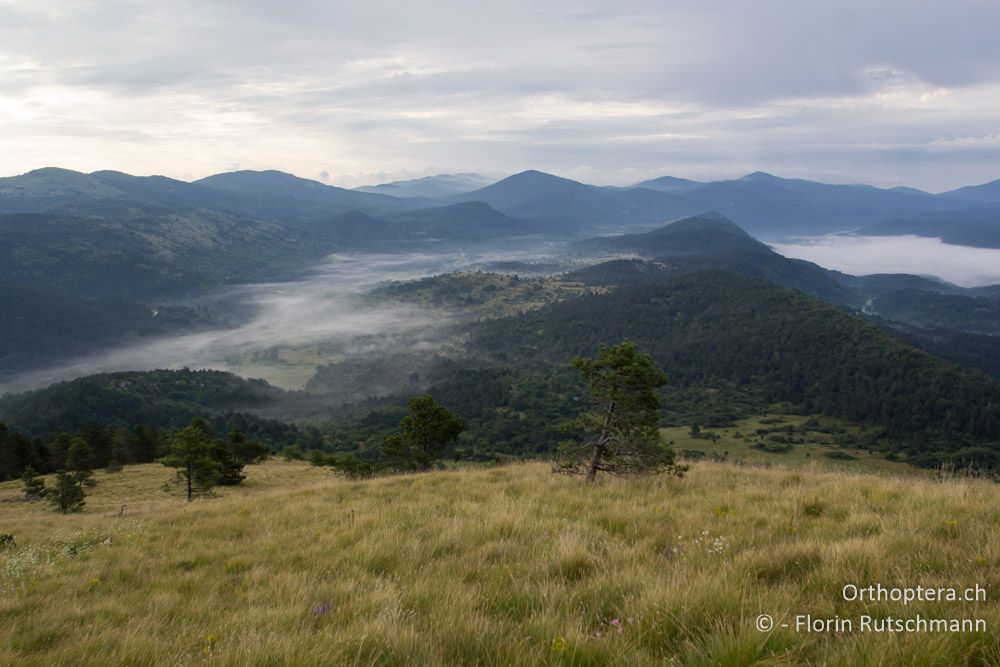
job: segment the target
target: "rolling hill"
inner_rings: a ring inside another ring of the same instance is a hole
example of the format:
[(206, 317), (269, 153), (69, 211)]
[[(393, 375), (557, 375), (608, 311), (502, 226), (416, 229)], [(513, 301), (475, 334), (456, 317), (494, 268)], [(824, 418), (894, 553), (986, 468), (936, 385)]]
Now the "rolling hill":
[[(12, 396), (0, 398), (0, 422), (6, 423), (11, 429), (33, 437), (49, 438), (57, 432), (74, 432), (91, 423), (115, 427), (131, 428), (141, 424), (165, 428), (182, 428), (195, 417), (212, 418), (219, 415), (250, 412), (262, 409), (286, 398), (287, 393), (261, 380), (249, 380), (222, 371), (182, 369), (98, 374), (56, 384), (46, 388)], [(249, 419), (260, 427), (267, 421), (243, 414), (244, 420)], [(272, 427), (278, 426), (276, 433), (287, 431), (289, 427), (275, 422)], [(272, 443), (275, 438), (265, 438)]]
[[(718, 214), (705, 214), (674, 222), (650, 232), (590, 239), (570, 244), (570, 252), (599, 257), (623, 254), (654, 260), (652, 267), (662, 272), (681, 273), (707, 269), (724, 270), (762, 279), (816, 296), (837, 305), (843, 305), (907, 325), (931, 328), (949, 328), (967, 333), (1000, 334), (1000, 313), (988, 290), (963, 288), (944, 282), (907, 274), (855, 276), (829, 270), (803, 260), (786, 258), (755, 239), (730, 220)], [(614, 268), (598, 266), (578, 271), (569, 277), (590, 284), (611, 284), (649, 273), (650, 267), (633, 262), (616, 264)]]
[(563, 364), (577, 354), (593, 355), (600, 343), (630, 338), (650, 353), (676, 384), (683, 386), (735, 386), (758, 389), (768, 401), (789, 401), (804, 410), (860, 421), (883, 428), (889, 450), (924, 465), (936, 465), (944, 460), (972, 460), (993, 467), (1000, 466), (1000, 382), (983, 375), (958, 369), (904, 343), (859, 318), (809, 296), (754, 279), (718, 271), (702, 271), (676, 276), (651, 274), (643, 280), (604, 293), (588, 294), (482, 325), (473, 344), (486, 355), (512, 362)]

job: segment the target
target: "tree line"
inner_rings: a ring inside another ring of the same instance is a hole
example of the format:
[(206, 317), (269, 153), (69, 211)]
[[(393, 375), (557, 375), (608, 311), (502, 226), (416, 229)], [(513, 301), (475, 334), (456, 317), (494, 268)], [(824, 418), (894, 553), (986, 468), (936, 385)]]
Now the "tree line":
[[(0, 423), (0, 481), (20, 478), (29, 467), (37, 474), (47, 474), (75, 468), (84, 451), (88, 469), (101, 469), (116, 471), (125, 465), (155, 462), (170, 453), (172, 445), (181, 429), (165, 429), (154, 425), (142, 424), (129, 428), (102, 425), (90, 421), (77, 431), (56, 433), (50, 439), (30, 438)], [(259, 457), (270, 451), (267, 447), (244, 434), (237, 420), (211, 422), (197, 417), (196, 422), (203, 425), (203, 430), (208, 433), (226, 433), (234, 448), (248, 456), (252, 453)]]

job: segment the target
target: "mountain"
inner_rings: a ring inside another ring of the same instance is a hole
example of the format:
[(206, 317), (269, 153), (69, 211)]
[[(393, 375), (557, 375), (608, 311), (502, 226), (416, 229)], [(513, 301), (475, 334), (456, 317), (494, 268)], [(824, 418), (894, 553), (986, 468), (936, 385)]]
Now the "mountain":
[(187, 209), (207, 209), (273, 221), (285, 222), (324, 218), (354, 209), (375, 212), (397, 211), (433, 203), (419, 199), (406, 199), (339, 188), (278, 171), (243, 171), (218, 174), (190, 183), (161, 176), (138, 177), (115, 171), (100, 171), (88, 174), (57, 168), (44, 168), (18, 176), (0, 179), (0, 212), (56, 212), (78, 214), (82, 205), (93, 211), (113, 202)]
[(1000, 179), (983, 184), (974, 186), (967, 186), (943, 193), (939, 196), (946, 198), (973, 204), (989, 204), (1000, 205)]
[(490, 185), (452, 198), (456, 201), (483, 201), (500, 210), (512, 209), (537, 202), (560, 199), (581, 200), (589, 204), (598, 205), (604, 201), (599, 188), (535, 170), (529, 170), (508, 177)]
[(788, 401), (805, 412), (816, 412), (877, 426), (884, 438), (879, 446), (916, 464), (932, 467), (948, 461), (1000, 467), (1000, 382), (979, 373), (962, 370), (904, 343), (862, 319), (809, 296), (759, 280), (719, 271), (702, 271), (677, 276), (652, 274), (643, 281), (554, 303), (511, 317), (483, 323), (474, 335), (472, 346), (491, 358), (508, 363), (565, 365), (576, 355), (594, 355), (600, 344), (631, 338), (667, 372), (674, 387), (739, 387), (757, 392), (765, 401)]
[(570, 244), (569, 251), (588, 256), (626, 254), (654, 260), (649, 263), (638, 262), (603, 264), (571, 273), (566, 278), (594, 285), (629, 284), (653, 272), (678, 274), (709, 269), (720, 270), (763, 279), (780, 286), (796, 289), (834, 304), (848, 307), (910, 327), (931, 328), (948, 328), (972, 334), (1000, 334), (1000, 309), (989, 290), (963, 288), (944, 282), (907, 274), (854, 276), (828, 270), (804, 260), (786, 258), (755, 239), (730, 220), (718, 214), (705, 214), (675, 222), (650, 232), (592, 239)]
[(909, 216), (931, 211), (962, 208), (964, 204), (952, 198), (882, 189), (864, 185), (832, 185), (799, 179), (786, 179), (758, 171), (738, 179), (701, 184), (674, 178), (655, 179), (630, 189), (600, 188), (536, 171), (526, 171), (453, 199), (460, 201), (482, 200), (501, 211), (515, 217), (538, 220), (560, 225), (562, 229), (580, 232), (617, 228), (639, 227), (713, 210), (740, 221), (747, 230), (757, 235), (812, 234), (852, 230), (861, 225), (892, 217)]
[(388, 220), (404, 224), (409, 230), (420, 230), (421, 234), (429, 238), (437, 238), (453, 240), (479, 240), (536, 234), (540, 231), (537, 224), (503, 214), (482, 201), (471, 201), (442, 207), (426, 208), (396, 213), (386, 216)]
[(948, 207), (955, 208), (956, 204), (931, 196), (921, 196), (862, 185), (832, 185), (797, 179), (785, 179), (762, 172), (756, 172), (739, 179), (712, 183), (681, 195), (687, 204), (694, 205), (700, 210), (714, 210), (739, 220), (746, 229), (759, 235), (802, 233), (810, 234), (849, 229), (864, 222)]
[[(594, 256), (623, 253), (656, 259), (656, 264), (672, 272), (687, 272), (708, 269), (724, 270), (765, 279), (776, 284), (800, 290), (834, 302), (854, 304), (858, 297), (843, 286), (834, 273), (803, 260), (785, 258), (754, 238), (729, 219), (716, 213), (707, 213), (673, 222), (650, 232), (591, 239), (569, 245), (570, 252)], [(573, 275), (586, 282), (598, 279), (595, 269), (585, 270)], [(635, 265), (636, 271), (645, 272), (646, 268)], [(623, 266), (617, 265), (614, 272), (620, 274)]]
[(123, 196), (123, 191), (93, 176), (69, 170), (56, 168), (42, 168), (17, 176), (0, 178), (0, 213), (13, 212), (39, 212), (82, 200), (96, 200), (115, 199)]
[(315, 261), (327, 251), (288, 233), (279, 225), (212, 210), (170, 209), (111, 200), (76, 207), (83, 215), (36, 213), (0, 215), (0, 305), (4, 314), (0, 327), (0, 373), (122, 342), (138, 336), (176, 332), (183, 328), (219, 324), (229, 306), (217, 305), (211, 309), (189, 307), (179, 303), (223, 285), (280, 279), (300, 270), (303, 262)]
[(237, 197), (189, 183), (161, 176), (138, 177), (115, 171), (99, 171), (88, 174), (57, 168), (42, 168), (22, 175), (0, 179), (0, 213), (56, 213), (79, 214), (84, 207), (89, 211), (99, 211), (117, 206), (130, 205), (193, 209), (212, 209), (233, 213), (240, 209), (241, 205)]
[(401, 210), (410, 207), (412, 203), (382, 194), (366, 193), (332, 186), (278, 171), (240, 171), (214, 175), (194, 182), (199, 186), (239, 197), (239, 212), (256, 217), (286, 221), (322, 218), (356, 209), (372, 213)]
[(676, 221), (649, 232), (597, 238), (574, 242), (569, 246), (572, 251), (586, 254), (618, 252), (626, 252), (648, 257), (717, 254), (744, 251), (771, 252), (764, 244), (752, 238), (746, 231), (724, 216), (711, 212)]
[(703, 186), (705, 183), (677, 177), (667, 176), (663, 176), (657, 178), (646, 180), (632, 186), (630, 189), (643, 188), (651, 190), (676, 194), (686, 192)]
[(930, 193), (919, 189), (906, 186), (897, 186), (895, 187), (889, 188), (889, 191), (896, 192), (903, 194), (907, 194), (921, 196), (930, 196)]
[(855, 232), (860, 235), (877, 236), (912, 235), (939, 238), (946, 243), (985, 248), (1000, 248), (1000, 208), (996, 209), (965, 209), (924, 213), (906, 218), (895, 218), (881, 221), (861, 227)]
[(310, 223), (305, 229), (310, 238), (321, 239), (340, 249), (369, 250), (390, 246), (401, 249), (406, 243), (435, 242), (451, 245), (464, 242), (477, 242), (538, 234), (535, 223), (516, 219), (498, 212), (485, 203), (477, 201), (389, 214), (377, 217), (357, 211), (351, 211), (322, 222)]
[(529, 170), (509, 177), (486, 187), (452, 198), (456, 202), (483, 201), (504, 213), (522, 219), (537, 220), (548, 230), (579, 234), (596, 229), (630, 227), (659, 223), (671, 217), (672, 195), (646, 189), (628, 190), (598, 187), (533, 170)]
[(461, 173), (457, 174), (441, 174), (417, 179), (397, 181), (370, 186), (357, 187), (353, 190), (361, 192), (386, 195), (404, 198), (420, 197), (432, 199), (443, 199), (479, 189), (489, 184), (489, 180), (479, 174), (471, 173)]

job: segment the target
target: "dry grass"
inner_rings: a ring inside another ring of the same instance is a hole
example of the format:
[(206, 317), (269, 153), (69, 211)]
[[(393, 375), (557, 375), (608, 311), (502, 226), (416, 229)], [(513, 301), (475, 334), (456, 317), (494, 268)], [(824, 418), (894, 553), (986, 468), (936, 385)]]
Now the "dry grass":
[[(472, 469), (353, 482), (334, 479), (329, 472), (294, 463), (274, 462), (252, 468), (246, 486), (190, 505), (160, 490), (170, 471), (158, 466), (134, 466), (117, 475), (101, 475), (83, 515), (60, 516), (42, 505), (0, 501), (0, 533), (14, 533), (18, 547), (0, 553), (0, 664), (77, 664), (584, 665), (1000, 665), (1000, 606), (992, 598), (986, 603), (861, 604), (840, 599), (844, 584), (984, 586), (995, 592), (1000, 554), (1000, 486), (979, 482), (932, 483), (928, 480), (805, 470), (739, 468), (726, 464), (698, 463), (686, 479), (605, 480), (588, 489), (580, 480), (553, 476), (543, 463)], [(858, 614), (984, 618), (990, 630), (981, 634), (797, 634), (788, 628), (760, 634), (753, 622), (764, 611), (787, 623), (796, 613), (857, 618)], [(0, 499), (17, 495), (17, 484), (3, 484)], [(127, 515), (115, 516), (124, 501)]]

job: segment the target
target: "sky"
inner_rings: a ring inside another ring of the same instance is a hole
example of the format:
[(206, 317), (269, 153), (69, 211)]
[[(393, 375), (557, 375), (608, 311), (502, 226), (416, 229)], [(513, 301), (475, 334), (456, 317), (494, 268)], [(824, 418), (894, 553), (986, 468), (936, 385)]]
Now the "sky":
[(85, 171), (116, 169), (139, 175), (160, 174), (191, 180), (222, 171), (272, 168), (347, 187), (447, 172), (475, 172), (497, 177), (531, 168), (597, 184), (626, 184), (666, 174), (703, 180), (736, 177), (757, 170), (830, 182), (914, 186), (936, 192), (1000, 178), (1000, 3), (993, 1), (874, 0), (822, 3), (797, 0), (507, 1), (500, 3), (442, 1), (218, 0), (0, 0), (0, 177), (50, 165)]

